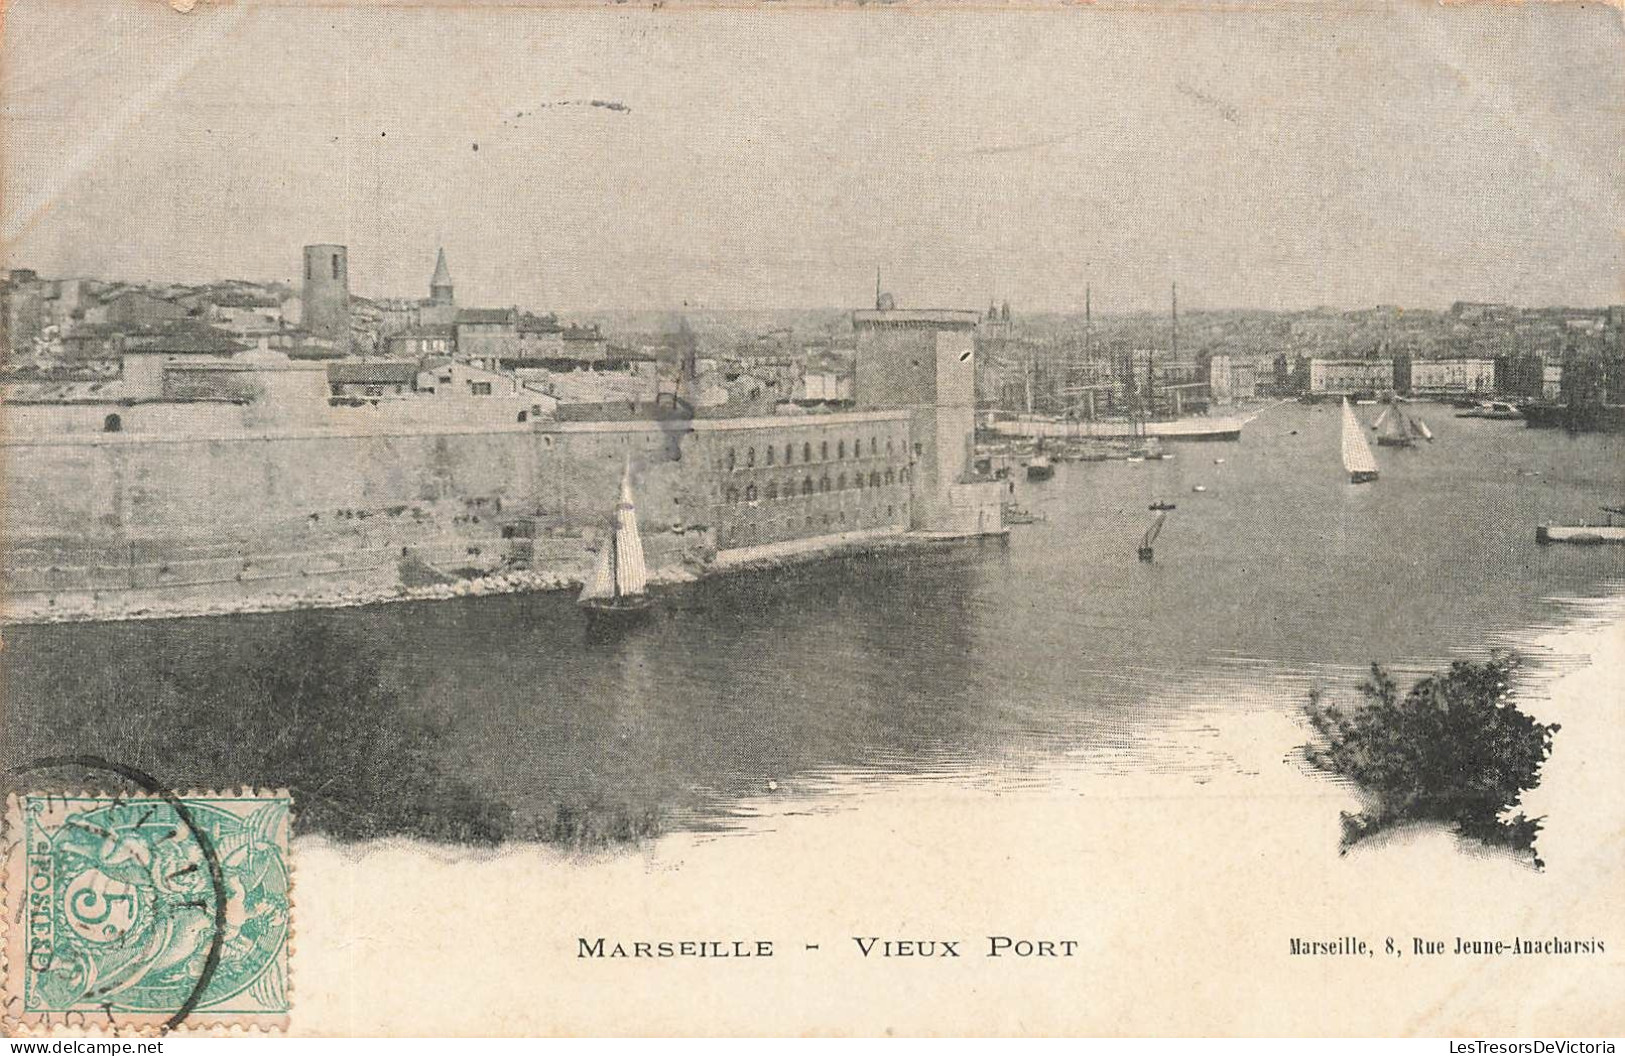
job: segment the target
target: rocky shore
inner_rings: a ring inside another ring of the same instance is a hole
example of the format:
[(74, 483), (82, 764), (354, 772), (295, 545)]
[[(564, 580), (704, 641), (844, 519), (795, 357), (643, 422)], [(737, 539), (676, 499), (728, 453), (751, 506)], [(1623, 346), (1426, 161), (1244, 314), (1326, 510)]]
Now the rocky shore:
[[(36, 600), (5, 598), (0, 625), (20, 625), (174, 619), (258, 613), (343, 608), (406, 602), (422, 602), (484, 596), (576, 590), (583, 584), (579, 571), (551, 570), (513, 570), (416, 586), (399, 584), (372, 586), (350, 584), (328, 588), (164, 600), (153, 598), (150, 592), (73, 593)], [(861, 552), (964, 541), (975, 537), (950, 537), (931, 534), (888, 534), (852, 533), (785, 547), (763, 547), (722, 555), (714, 560), (663, 566), (650, 570), (650, 583), (658, 587), (672, 587), (716, 575), (770, 570)]]

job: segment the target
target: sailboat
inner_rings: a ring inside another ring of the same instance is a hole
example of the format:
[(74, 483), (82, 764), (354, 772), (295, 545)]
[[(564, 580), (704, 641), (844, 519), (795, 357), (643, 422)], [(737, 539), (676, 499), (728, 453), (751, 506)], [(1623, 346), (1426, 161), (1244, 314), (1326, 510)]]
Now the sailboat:
[(577, 602), (592, 621), (628, 622), (645, 614), (653, 603), (647, 592), (647, 574), (631, 484), (630, 463), (628, 459), (621, 482), (619, 501), (615, 509), (613, 530), (600, 549), (595, 567)]
[(1166, 510), (1159, 510), (1151, 525), (1143, 535), (1138, 551), (1138, 557), (1141, 562), (1151, 562), (1154, 557), (1153, 545), (1164, 525), (1167, 517)]
[(1343, 463), (1352, 483), (1363, 483), (1378, 479), (1378, 467), (1373, 454), (1363, 435), (1361, 428), (1346, 397), (1342, 401), (1342, 422), (1341, 447)]
[(1405, 447), (1414, 447), (1418, 438), (1431, 441), (1432, 433), (1420, 419), (1414, 419), (1409, 416), (1396, 404), (1390, 404), (1379, 417), (1373, 427), (1377, 432), (1377, 443), (1382, 446)]

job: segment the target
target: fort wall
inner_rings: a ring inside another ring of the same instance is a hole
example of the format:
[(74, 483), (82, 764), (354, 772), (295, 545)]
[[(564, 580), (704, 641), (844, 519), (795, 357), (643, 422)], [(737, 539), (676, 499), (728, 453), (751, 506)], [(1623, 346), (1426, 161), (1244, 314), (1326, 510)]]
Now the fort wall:
[(4, 472), (5, 581), (12, 598), (158, 591), (164, 596), (377, 590), (403, 585), (414, 566), (484, 573), (522, 566), (568, 582), (582, 576), (608, 524), (622, 469), (630, 460), (652, 569), (708, 562), (720, 550), (865, 532), (897, 533), (907, 529), (913, 476), (907, 411), (663, 422), (567, 423), (544, 421), (498, 427), (231, 429), (212, 434), (118, 432), (32, 436), (8, 430), (0, 444), (0, 472)]

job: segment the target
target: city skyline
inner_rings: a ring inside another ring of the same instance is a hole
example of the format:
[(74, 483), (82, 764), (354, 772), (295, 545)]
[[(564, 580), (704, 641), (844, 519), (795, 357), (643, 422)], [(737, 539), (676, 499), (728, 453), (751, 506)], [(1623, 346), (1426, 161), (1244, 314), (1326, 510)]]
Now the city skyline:
[(566, 311), (819, 309), (866, 304), (878, 263), (900, 305), (976, 307), (1008, 299), (1026, 313), (1080, 312), (1086, 283), (1102, 316), (1160, 310), (1175, 279), (1184, 309), (1442, 308), (1457, 300), (1586, 306), (1625, 301), (1618, 233), (1625, 228), (1625, 192), (1617, 184), (1625, 117), (1595, 103), (1618, 95), (1618, 13), (1379, 7), (1344, 16), (1125, 13), (685, 12), (485, 12), (476, 20), (443, 10), (201, 8), (184, 17), (159, 8), (93, 3), (103, 18), (70, 17), (28, 0), (7, 10), (4, 227), (10, 266), (131, 281), (298, 280), (299, 244), (330, 241), (350, 246), (353, 291), (369, 297), (423, 297), (438, 246), (446, 247), (461, 302)]

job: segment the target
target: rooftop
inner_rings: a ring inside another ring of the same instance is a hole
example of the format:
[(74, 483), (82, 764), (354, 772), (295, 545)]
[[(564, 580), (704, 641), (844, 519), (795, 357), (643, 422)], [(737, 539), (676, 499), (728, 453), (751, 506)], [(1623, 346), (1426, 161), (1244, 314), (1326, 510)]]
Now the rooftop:
[(220, 308), (253, 308), (278, 307), (283, 299), (271, 293), (234, 289), (207, 297), (209, 302)]
[(556, 317), (548, 316), (538, 316), (528, 313), (521, 315), (517, 323), (518, 330), (523, 333), (561, 333), (566, 329), (558, 323)]
[(855, 328), (914, 327), (936, 327), (944, 329), (972, 329), (982, 320), (982, 313), (974, 310), (930, 309), (866, 309), (852, 312), (852, 320)]
[(399, 338), (444, 338), (448, 339), (454, 336), (455, 328), (450, 324), (427, 324), (406, 328), (389, 334), (386, 340), (391, 340)]
[(187, 354), (227, 356), (242, 351), (247, 347), (232, 340), (223, 332), (213, 327), (196, 324), (179, 324), (168, 328), (133, 328), (125, 332), (124, 349), (126, 353)]
[(365, 360), (361, 361), (335, 361), (327, 364), (329, 382), (333, 384), (415, 384), (420, 365), (416, 362), (407, 360)]
[(505, 324), (511, 321), (513, 313), (508, 309), (472, 308), (464, 308), (459, 311), (456, 318), (457, 324)]

